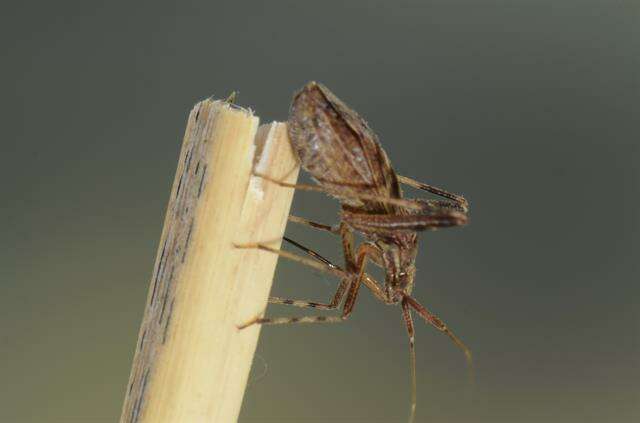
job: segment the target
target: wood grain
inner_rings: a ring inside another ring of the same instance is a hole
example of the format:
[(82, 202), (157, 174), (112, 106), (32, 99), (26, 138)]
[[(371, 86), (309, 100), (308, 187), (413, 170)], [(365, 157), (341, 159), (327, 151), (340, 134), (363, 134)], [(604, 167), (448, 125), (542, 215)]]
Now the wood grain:
[(250, 112), (222, 101), (203, 100), (190, 113), (167, 211), (120, 422), (233, 422), (237, 420), (260, 329), (259, 324), (240, 331), (236, 326), (264, 312), (278, 256), (255, 250), (233, 249), (233, 243), (272, 241), (270, 245), (279, 248), (294, 191), (250, 175), (253, 165), (261, 172), (293, 183), (297, 180), (298, 167), (289, 143), (285, 123), (274, 123), (258, 127), (259, 119)]

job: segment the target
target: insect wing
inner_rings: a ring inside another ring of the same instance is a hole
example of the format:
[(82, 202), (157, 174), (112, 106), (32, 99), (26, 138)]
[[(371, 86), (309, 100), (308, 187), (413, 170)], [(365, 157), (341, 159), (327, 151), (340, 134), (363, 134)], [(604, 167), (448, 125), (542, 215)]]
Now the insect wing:
[(289, 116), (289, 135), (305, 170), (310, 173), (315, 180), (330, 190), (345, 203), (353, 207), (364, 208), (369, 211), (383, 213), (392, 211), (393, 206), (383, 203), (353, 199), (354, 194), (363, 193), (385, 197), (400, 198), (400, 191), (397, 179), (386, 154), (378, 142), (377, 137), (361, 117), (321, 84), (311, 82), (295, 95)]

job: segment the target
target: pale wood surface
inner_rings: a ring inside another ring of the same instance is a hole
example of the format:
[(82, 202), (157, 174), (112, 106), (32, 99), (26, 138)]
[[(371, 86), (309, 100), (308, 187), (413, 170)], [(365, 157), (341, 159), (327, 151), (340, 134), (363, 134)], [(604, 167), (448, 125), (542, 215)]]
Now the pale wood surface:
[(251, 176), (254, 157), (257, 171), (292, 182), (297, 179), (298, 167), (287, 137), (285, 124), (275, 123), (258, 127), (258, 118), (249, 112), (220, 101), (205, 100), (197, 104), (190, 114), (160, 242), (122, 414), (120, 422), (215, 422), (236, 422), (259, 334), (259, 324), (240, 331), (236, 326), (264, 312), (278, 256), (265, 252), (232, 248), (234, 243), (270, 241), (272, 246), (279, 248), (294, 191)]

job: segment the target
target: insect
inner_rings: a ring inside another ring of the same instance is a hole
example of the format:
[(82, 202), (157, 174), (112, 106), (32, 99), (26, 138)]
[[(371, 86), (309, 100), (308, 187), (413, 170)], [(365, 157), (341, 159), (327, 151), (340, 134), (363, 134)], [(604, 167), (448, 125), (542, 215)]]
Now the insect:
[[(363, 284), (384, 304), (401, 305), (403, 318), (408, 333), (412, 387), (409, 418), (410, 423), (414, 420), (416, 405), (416, 365), (412, 311), (452, 339), (465, 353), (469, 366), (471, 362), (471, 352), (442, 321), (412, 297), (419, 232), (467, 224), (468, 202), (461, 196), (396, 174), (376, 135), (364, 120), (324, 86), (315, 82), (310, 82), (294, 95), (288, 121), (289, 138), (302, 166), (317, 184), (289, 184), (266, 175), (259, 176), (285, 187), (324, 192), (336, 198), (341, 203), (340, 224), (332, 226), (290, 215), (290, 221), (340, 235), (344, 257), (344, 268), (339, 267), (312, 250), (288, 238), (283, 238), (309, 256), (301, 256), (260, 243), (239, 245), (238, 248), (256, 248), (274, 253), (340, 277), (341, 281), (330, 302), (324, 303), (271, 297), (268, 302), (325, 310), (337, 309), (346, 295), (340, 316), (316, 316), (273, 318), (257, 317), (239, 327), (244, 328), (254, 324), (273, 324), (328, 322), (342, 322), (352, 313), (360, 288)], [(446, 200), (404, 199), (400, 183), (438, 195)], [(370, 262), (379, 266), (385, 271), (385, 282), (381, 284), (366, 273), (366, 266)], [(354, 249), (354, 232), (360, 233), (366, 241)]]

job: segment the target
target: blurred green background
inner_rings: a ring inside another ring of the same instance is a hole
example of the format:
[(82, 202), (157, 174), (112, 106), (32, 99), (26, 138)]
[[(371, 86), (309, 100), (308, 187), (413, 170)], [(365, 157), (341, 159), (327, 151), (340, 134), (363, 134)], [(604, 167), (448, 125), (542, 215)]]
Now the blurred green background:
[[(198, 99), (240, 91), (239, 104), (251, 106), (264, 121), (286, 119), (291, 93), (312, 78), (323, 82), (364, 116), (375, 129), (398, 172), (466, 195), (472, 203), (470, 227), (424, 234), (418, 260), (416, 298), (440, 315), (476, 353), (477, 385), (470, 395), (462, 355), (447, 338), (418, 321), (418, 422), (635, 422), (640, 418), (640, 261), (638, 256), (640, 188), (640, 4), (636, 1), (543, 0), (539, 1), (333, 1), (204, 2), (159, 0), (130, 2), (45, 1), (4, 3), (0, 28), (2, 46), (0, 175), (2, 252), (0, 259), (0, 422), (114, 422), (119, 416), (168, 197), (188, 111)], [(409, 397), (407, 342), (399, 309), (382, 305), (365, 290), (351, 320), (342, 325), (265, 327), (239, 422), (405, 422)], [(284, 297), (324, 300), (337, 282), (295, 264), (280, 262), (273, 292)], [(336, 202), (316, 193), (297, 193), (292, 211), (296, 214), (330, 223), (336, 221)], [(339, 261), (336, 240), (305, 228), (288, 227), (288, 235)], [(299, 310), (272, 306), (269, 315), (299, 314)]]

